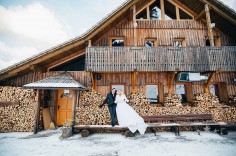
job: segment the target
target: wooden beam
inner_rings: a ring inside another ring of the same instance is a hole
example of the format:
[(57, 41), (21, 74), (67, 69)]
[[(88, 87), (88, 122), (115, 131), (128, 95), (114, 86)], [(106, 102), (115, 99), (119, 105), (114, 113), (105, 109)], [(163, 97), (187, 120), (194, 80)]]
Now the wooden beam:
[(147, 13), (147, 20), (150, 20), (150, 9), (148, 5), (146, 9)]
[(205, 93), (209, 93), (209, 87), (210, 81), (211, 81), (213, 76), (221, 71), (220, 67), (217, 71), (211, 73), (208, 79), (205, 83), (205, 90), (204, 88)]
[(205, 13), (205, 10), (202, 10), (198, 15), (193, 18), (197, 21), (202, 18), (202, 17)]
[(165, 13), (164, 0), (160, 0), (161, 12), (161, 20), (165, 20)]
[(209, 4), (213, 10), (214, 10), (223, 17), (229, 20), (232, 24), (236, 25), (236, 19), (231, 16), (223, 11), (217, 8), (217, 7), (207, 0), (199, 0), (201, 1), (205, 4)]
[(78, 90), (75, 90), (74, 94), (74, 98), (73, 101), (74, 99), (72, 106), (72, 132), (74, 132), (75, 121), (76, 119), (75, 120), (76, 112), (76, 106), (78, 106)]
[(134, 37), (134, 46), (137, 46), (137, 26), (136, 13), (136, 5), (137, 4), (133, 5), (133, 23), (134, 31), (133, 29)]
[(96, 79), (95, 81), (95, 76), (93, 72), (91, 71), (93, 70), (89, 70), (90, 76), (91, 76), (92, 86), (92, 92), (96, 92), (96, 81), (95, 83)]
[(172, 86), (176, 73), (177, 75), (177, 70), (172, 72), (171, 72), (167, 75), (168, 77), (167, 81), (168, 79), (168, 93), (171, 93), (172, 91)]
[(136, 80), (137, 70), (134, 70), (132, 73), (131, 77), (132, 81), (132, 93), (136, 93)]
[(144, 9), (148, 7), (157, 0), (152, 0), (146, 4), (137, 11), (136, 12), (136, 16), (138, 14)]
[(38, 89), (37, 88), (36, 95), (36, 100), (37, 98), (36, 102), (36, 106), (34, 118), (34, 132), (32, 133), (37, 134), (38, 130), (39, 117), (40, 107), (40, 93)]
[(177, 0), (168, 0), (168, 1), (176, 6), (184, 11), (189, 15), (194, 18), (197, 14), (190, 9), (182, 3)]
[(179, 20), (180, 20), (179, 8), (180, 7), (176, 6), (176, 19)]
[(210, 46), (214, 46), (214, 41), (211, 25), (211, 21), (209, 9), (208, 4), (205, 4), (205, 8), (206, 18), (208, 33), (208, 37), (210, 41)]
[(91, 40), (88, 40), (88, 47), (92, 47), (92, 45)]

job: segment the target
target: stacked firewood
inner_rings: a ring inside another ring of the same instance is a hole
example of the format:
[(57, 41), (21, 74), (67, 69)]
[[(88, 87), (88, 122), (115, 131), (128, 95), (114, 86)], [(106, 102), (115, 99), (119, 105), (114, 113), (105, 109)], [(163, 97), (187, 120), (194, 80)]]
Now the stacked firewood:
[(219, 102), (219, 98), (211, 93), (203, 93), (201, 94), (196, 94), (194, 99), (194, 103), (196, 107), (196, 111), (197, 109), (200, 114), (199, 110), (201, 110), (206, 113), (212, 114), (214, 121), (218, 121), (218, 122), (222, 121), (230, 123), (232, 123), (236, 122), (236, 109), (235, 107), (231, 107)]
[(236, 106), (236, 95), (232, 96), (233, 95), (229, 96), (229, 105), (234, 106)]
[(77, 118), (76, 119), (76, 124), (85, 125), (103, 125), (110, 124), (111, 122), (108, 108), (106, 105), (101, 108), (97, 107), (102, 103), (105, 98), (106, 97), (102, 97), (102, 95), (98, 93), (88, 92), (80, 92), (79, 106), (77, 106), (76, 110), (77, 110), (76, 114)]
[(128, 103), (137, 113), (141, 115), (145, 115), (148, 114), (150, 108), (148, 104), (150, 104), (149, 100), (146, 97), (143, 93), (134, 93), (136, 94), (132, 94), (127, 97), (129, 99), (129, 103)]
[(211, 93), (200, 93), (202, 94), (197, 94), (194, 96), (194, 100), (193, 102), (195, 106), (204, 108), (206, 109), (212, 107), (221, 107), (222, 105), (221, 103), (220, 105), (219, 98)]
[(172, 94), (166, 93), (164, 96), (164, 104), (166, 107), (177, 106), (182, 106), (179, 95), (177, 94)]
[[(172, 115), (195, 114), (212, 114), (214, 121), (235, 122), (236, 122), (236, 108), (227, 106), (219, 103), (219, 99), (213, 95), (208, 93), (196, 94), (194, 98), (194, 102), (197, 107), (185, 106), (178, 107), (178, 104), (181, 104), (179, 99), (177, 95), (166, 95), (166, 97), (174, 97), (176, 99), (171, 101), (167, 101), (173, 105), (165, 107), (160, 107), (154, 104), (150, 104), (148, 100), (143, 93), (135, 93), (137, 94), (132, 94), (126, 97), (129, 99), (128, 103), (140, 116), (164, 115)], [(79, 107), (77, 107), (77, 124), (97, 124), (101, 125), (110, 124), (110, 117), (108, 108), (106, 106), (101, 109), (97, 107), (102, 103), (105, 98), (98, 93), (87, 92), (83, 92), (80, 97), (81, 97), (79, 103)]]
[(234, 107), (222, 107), (224, 108), (217, 107), (219, 108), (211, 109), (210, 111), (213, 117), (214, 121), (220, 122), (222, 121), (228, 123), (236, 123), (236, 108)]
[[(1, 120), (0, 128), (0, 132), (28, 132), (33, 130), (34, 122), (34, 116), (36, 103), (35, 96), (35, 92), (32, 90), (25, 90), (18, 87), (0, 87), (0, 122)], [(1, 103), (7, 103), (5, 102), (11, 103), (15, 103), (17, 100), (17, 104), (1, 106)]]

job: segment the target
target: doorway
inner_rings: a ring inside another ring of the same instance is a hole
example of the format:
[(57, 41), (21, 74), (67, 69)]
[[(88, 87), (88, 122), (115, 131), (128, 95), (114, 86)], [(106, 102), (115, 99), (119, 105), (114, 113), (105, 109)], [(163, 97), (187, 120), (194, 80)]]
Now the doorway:
[(56, 107), (57, 111), (57, 126), (60, 126), (70, 124), (72, 123), (72, 104), (73, 100), (74, 92), (73, 90), (58, 90), (58, 96), (57, 109)]

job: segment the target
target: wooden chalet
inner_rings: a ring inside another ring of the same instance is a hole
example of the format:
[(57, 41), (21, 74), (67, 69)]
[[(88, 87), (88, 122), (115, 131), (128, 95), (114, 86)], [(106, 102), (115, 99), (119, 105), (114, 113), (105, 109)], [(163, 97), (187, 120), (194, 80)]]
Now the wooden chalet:
[[(49, 86), (43, 87), (41, 81), (47, 81), (49, 77), (54, 77), (64, 72), (69, 73), (73, 81), (80, 82), (82, 89), (88, 88), (102, 96), (106, 96), (111, 88), (120, 88), (128, 95), (139, 93), (143, 93), (146, 97), (152, 107), (165, 107), (165, 97), (168, 93), (178, 95), (183, 106), (192, 106), (196, 94), (207, 93), (211, 92), (214, 95), (218, 97), (220, 102), (225, 104), (229, 104), (230, 98), (235, 97), (236, 91), (236, 12), (218, 0), (128, 0), (82, 35), (69, 41), (52, 48), (4, 69), (0, 71), (0, 86), (26, 87), (38, 90), (37, 94), (39, 99), (44, 99), (40, 95), (48, 94), (50, 103), (52, 120), (58, 126), (63, 124), (56, 119), (64, 120), (65, 116), (57, 116), (60, 111), (59, 105), (61, 101), (65, 100), (61, 95), (68, 91), (73, 92), (72, 96), (76, 108), (79, 107), (77, 98), (78, 92), (74, 93), (73, 91), (78, 89), (63, 86), (55, 88)], [(77, 108), (75, 110), (78, 116), (71, 119), (74, 121), (81, 115)], [(97, 124), (101, 122), (97, 121), (92, 124)], [(69, 104), (73, 100), (67, 100)], [(36, 114), (36, 119), (40, 116)]]

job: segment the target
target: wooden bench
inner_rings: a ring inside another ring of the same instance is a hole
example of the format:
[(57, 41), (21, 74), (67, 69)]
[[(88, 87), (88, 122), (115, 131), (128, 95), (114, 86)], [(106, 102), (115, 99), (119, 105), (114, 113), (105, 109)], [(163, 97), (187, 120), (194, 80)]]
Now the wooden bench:
[[(187, 126), (193, 128), (199, 126), (218, 126), (219, 129), (221, 125), (226, 125), (226, 123), (222, 122), (214, 122), (211, 114), (187, 114), (183, 115), (168, 115), (148, 116), (142, 116), (146, 124), (147, 122), (149, 128), (156, 136), (156, 132), (155, 128), (168, 127), (170, 127), (173, 132), (177, 135), (179, 135), (179, 127), (183, 127)], [(89, 129), (90, 130), (101, 130), (120, 131), (125, 131), (125, 136), (132, 136), (131, 132), (128, 132), (128, 127), (124, 127), (117, 125), (114, 128), (110, 125), (75, 125), (74, 128), (80, 130), (82, 130), (81, 135), (81, 136), (85, 137), (89, 135), (90, 133)]]
[(192, 127), (192, 128), (194, 132), (194, 127), (199, 126), (218, 126), (218, 128), (222, 125), (226, 125), (226, 123), (220, 122), (214, 122), (211, 114), (185, 114), (183, 115), (167, 115), (149, 116), (142, 116), (145, 122), (150, 124), (149, 125), (149, 126), (152, 132), (156, 135), (156, 132), (154, 128), (163, 127), (171, 127), (171, 130), (177, 135), (179, 135), (179, 127), (183, 127), (185, 126)]

